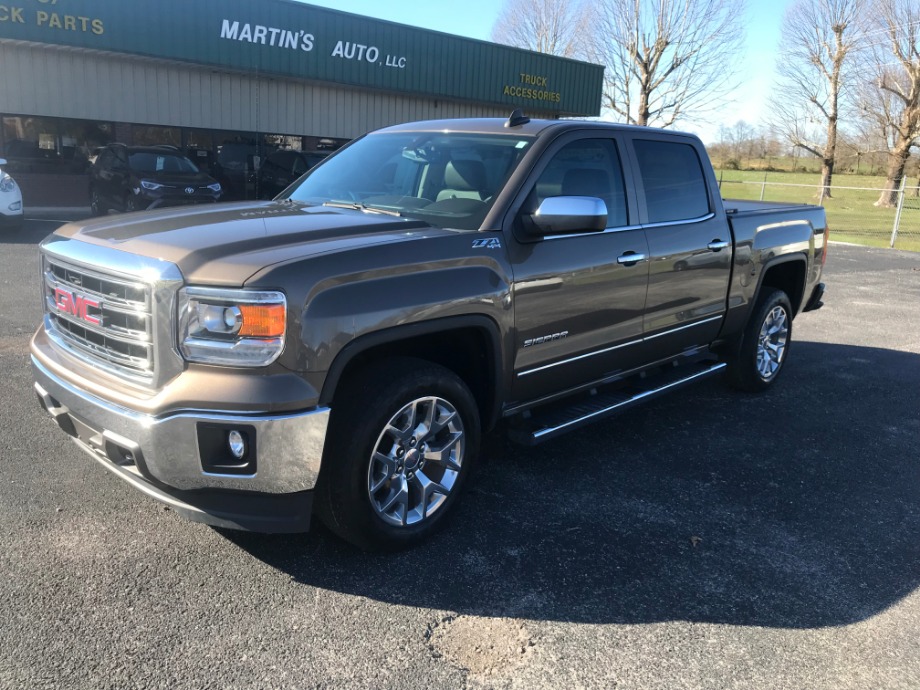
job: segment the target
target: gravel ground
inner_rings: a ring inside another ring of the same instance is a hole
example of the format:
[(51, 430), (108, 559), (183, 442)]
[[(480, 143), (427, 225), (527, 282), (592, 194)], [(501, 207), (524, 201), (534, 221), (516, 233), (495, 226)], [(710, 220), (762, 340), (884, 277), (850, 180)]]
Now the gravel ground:
[(37, 242), (55, 223), (30, 221), (24, 230), (0, 237), (0, 643), (0, 687), (5, 688), (502, 688), (811, 688), (917, 688), (920, 677), (920, 293), (920, 255), (834, 245), (826, 269), (827, 307), (797, 319), (786, 373), (775, 389), (760, 397), (736, 394), (713, 380), (531, 450), (515, 447), (498, 431), (485, 438), (482, 463), (450, 529), (418, 550), (390, 556), (360, 554), (317, 527), (308, 535), (270, 537), (222, 531), (187, 522), (121, 483), (77, 449), (40, 411), (31, 390), (27, 340), (39, 319)]

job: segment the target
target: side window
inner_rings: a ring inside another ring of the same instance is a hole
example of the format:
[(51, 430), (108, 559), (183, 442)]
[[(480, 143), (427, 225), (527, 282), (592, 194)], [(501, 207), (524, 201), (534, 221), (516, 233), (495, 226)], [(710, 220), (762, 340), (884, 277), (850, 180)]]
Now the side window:
[(123, 172), (127, 171), (128, 167), (128, 161), (127, 157), (128, 155), (126, 149), (114, 150), (110, 149), (111, 158), (109, 162), (110, 169)]
[(624, 183), (620, 159), (615, 143), (607, 139), (582, 139), (568, 143), (555, 154), (536, 182), (529, 201), (535, 210), (545, 198), (557, 196), (588, 196), (601, 198), (606, 205), (608, 214), (607, 227), (627, 226), (627, 207)]
[(277, 155), (273, 154), (267, 157), (261, 167), (263, 173), (269, 172), (275, 174), (277, 174), (281, 169), (277, 159)]
[(298, 177), (307, 171), (308, 167), (305, 161), (300, 156), (296, 156), (295, 160), (293, 162), (293, 167), (292, 171), (293, 175)]
[(278, 164), (288, 173), (292, 173), (297, 163), (300, 159), (299, 155), (295, 152), (291, 151), (282, 151), (278, 157)]
[(96, 166), (101, 170), (106, 169), (111, 169), (114, 158), (114, 154), (108, 148), (102, 152), (97, 160)]
[(648, 140), (635, 140), (634, 145), (645, 193), (649, 223), (688, 220), (704, 216), (710, 212), (709, 198), (702, 167), (695, 148), (688, 144)]

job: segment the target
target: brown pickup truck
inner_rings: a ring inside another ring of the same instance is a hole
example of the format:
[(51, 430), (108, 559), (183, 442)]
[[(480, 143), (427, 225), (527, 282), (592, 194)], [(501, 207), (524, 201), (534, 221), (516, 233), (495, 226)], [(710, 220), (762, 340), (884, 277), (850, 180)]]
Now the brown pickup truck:
[(112, 473), (190, 518), (215, 525), (268, 532), (306, 531), (314, 510), (334, 532), (365, 548), (411, 546), (442, 526), (460, 495), (477, 455), (480, 435), (500, 423), (520, 443), (537, 443), (705, 377), (722, 374), (737, 387), (757, 392), (774, 384), (788, 356), (794, 316), (821, 306), (827, 231), (822, 207), (723, 201), (702, 143), (692, 135), (599, 123), (528, 120), (517, 112), (509, 119), (431, 121), (394, 126), (366, 135), (319, 164), (272, 200), (111, 216), (61, 227), (41, 247), (44, 320), (31, 345), (37, 397), (59, 426)]

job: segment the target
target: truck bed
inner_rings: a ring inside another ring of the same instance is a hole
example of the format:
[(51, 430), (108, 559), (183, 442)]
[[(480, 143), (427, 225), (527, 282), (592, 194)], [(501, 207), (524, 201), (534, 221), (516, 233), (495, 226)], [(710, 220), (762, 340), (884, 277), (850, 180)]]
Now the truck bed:
[[(725, 199), (723, 203), (736, 243), (752, 241), (756, 235), (769, 228), (773, 236), (771, 241), (785, 246), (786, 240), (779, 235), (784, 233), (779, 229), (784, 226), (789, 232), (794, 225), (808, 224), (814, 236), (822, 236), (826, 229), (826, 219), (824, 209), (816, 205), (796, 203)], [(823, 240), (817, 244), (823, 249)]]

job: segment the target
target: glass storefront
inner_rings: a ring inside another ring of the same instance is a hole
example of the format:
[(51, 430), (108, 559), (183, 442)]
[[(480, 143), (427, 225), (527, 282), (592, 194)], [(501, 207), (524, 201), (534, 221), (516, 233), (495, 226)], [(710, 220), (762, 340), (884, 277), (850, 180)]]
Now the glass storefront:
[(84, 174), (91, 163), (95, 150), (113, 140), (113, 124), (92, 121), (26, 116), (3, 116), (0, 134), (0, 154), (9, 161), (9, 170), (28, 173), (49, 173)]
[(131, 140), (130, 145), (144, 146), (168, 145), (177, 147), (181, 147), (181, 129), (176, 127), (167, 127), (143, 125), (132, 125)]
[(168, 145), (177, 147), (200, 168), (220, 181), (225, 190), (224, 200), (259, 198), (259, 167), (270, 153), (279, 149), (330, 153), (345, 144), (348, 140), (312, 136), (187, 128), (3, 114), (0, 118), (0, 157), (8, 159), (8, 169), (15, 174), (55, 174), (73, 176), (86, 176), (100, 148), (115, 141), (136, 146)]

